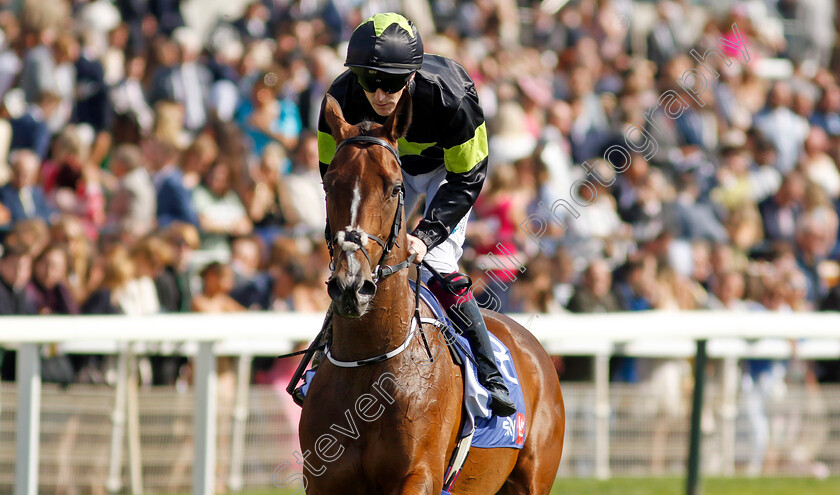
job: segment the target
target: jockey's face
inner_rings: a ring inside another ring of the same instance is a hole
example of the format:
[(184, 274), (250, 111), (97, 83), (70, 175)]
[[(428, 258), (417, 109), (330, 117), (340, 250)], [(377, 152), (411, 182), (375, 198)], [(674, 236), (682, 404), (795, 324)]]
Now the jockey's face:
[(365, 91), (365, 94), (372, 107), (377, 114), (381, 116), (387, 116), (391, 114), (395, 108), (405, 88), (395, 93), (388, 93), (380, 88), (374, 93), (372, 93)]
[[(390, 115), (394, 110), (405, 88), (405, 87), (394, 93), (389, 93), (380, 88), (376, 89), (373, 93), (366, 90), (364, 92), (371, 106), (377, 114), (384, 117)], [(409, 82), (414, 78), (414, 73), (408, 79)]]

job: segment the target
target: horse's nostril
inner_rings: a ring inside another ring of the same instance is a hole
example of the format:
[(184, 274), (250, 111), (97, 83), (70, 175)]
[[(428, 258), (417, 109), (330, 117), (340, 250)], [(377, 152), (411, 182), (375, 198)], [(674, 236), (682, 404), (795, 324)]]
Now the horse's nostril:
[(376, 286), (373, 282), (369, 280), (365, 280), (362, 284), (357, 293), (361, 296), (369, 297), (373, 297), (376, 291)]
[(339, 285), (337, 278), (331, 278), (327, 284), (328, 288), (328, 294), (332, 300), (336, 300), (340, 298), (342, 294), (343, 290)]

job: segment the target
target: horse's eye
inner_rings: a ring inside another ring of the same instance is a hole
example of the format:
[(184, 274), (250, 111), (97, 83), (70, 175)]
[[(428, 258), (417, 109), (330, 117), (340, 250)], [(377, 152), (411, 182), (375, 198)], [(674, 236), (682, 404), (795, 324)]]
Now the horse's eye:
[(398, 184), (393, 187), (391, 194), (392, 197), (396, 197), (402, 189), (402, 184)]

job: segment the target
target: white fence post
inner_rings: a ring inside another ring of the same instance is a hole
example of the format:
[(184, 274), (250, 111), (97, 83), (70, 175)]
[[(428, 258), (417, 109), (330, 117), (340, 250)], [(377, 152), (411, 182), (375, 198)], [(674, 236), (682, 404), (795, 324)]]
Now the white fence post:
[(111, 450), (109, 462), (109, 474), (106, 486), (109, 493), (118, 493), (122, 488), (122, 457), (125, 433), (126, 411), (127, 365), (126, 345), (121, 345), (116, 364), (116, 384), (114, 409), (111, 416), (112, 423), (111, 444)]
[(199, 342), (199, 350), (195, 362), (195, 413), (193, 481), (192, 495), (215, 495), (216, 461), (217, 401), (217, 374), (216, 357), (214, 353), (214, 342)]
[(609, 362), (610, 356), (606, 354), (599, 354), (594, 357), (595, 379), (595, 417), (596, 421), (595, 430), (595, 474), (598, 479), (608, 479), (610, 475), (610, 440), (609, 436), (610, 432), (609, 426), (610, 412), (609, 389)]
[(39, 439), (41, 388), (40, 344), (34, 343), (26, 343), (21, 345), (17, 352), (16, 375), (18, 389), (15, 484), (15, 495), (35, 495), (38, 491), (39, 454)]
[(242, 490), (244, 484), (243, 475), (243, 470), (245, 443), (245, 433), (249, 411), (249, 388), (252, 359), (251, 354), (243, 354), (238, 358), (237, 387), (233, 416), (233, 425), (231, 445), (231, 456), (229, 486), (230, 490), (237, 492)]
[(736, 357), (727, 357), (723, 360), (722, 385), (722, 396), (721, 415), (722, 419), (721, 432), (721, 447), (722, 475), (731, 476), (735, 474), (735, 456), (737, 407), (738, 381), (738, 362)]
[(137, 356), (129, 344), (128, 357), (128, 368), (129, 366), (128, 381), (126, 390), (127, 406), (127, 414), (129, 457), (129, 468), (131, 488), (132, 495), (142, 495), (143, 491), (142, 471), (141, 438), (140, 434), (138, 382), (139, 378), (138, 363)]

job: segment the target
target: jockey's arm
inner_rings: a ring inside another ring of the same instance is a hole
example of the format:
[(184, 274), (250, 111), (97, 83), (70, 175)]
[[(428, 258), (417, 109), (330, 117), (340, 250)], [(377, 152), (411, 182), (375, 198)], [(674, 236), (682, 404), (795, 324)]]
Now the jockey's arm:
[(447, 171), (446, 182), (440, 187), (431, 201), (424, 217), (411, 234), (423, 241), (430, 250), (445, 240), (474, 204), (480, 192), (486, 177), (488, 161), (488, 143), (484, 118), (474, 87), (470, 87), (454, 114), (447, 116), (448, 124), (440, 135), (446, 137), (438, 142), (444, 149), (444, 163)]

